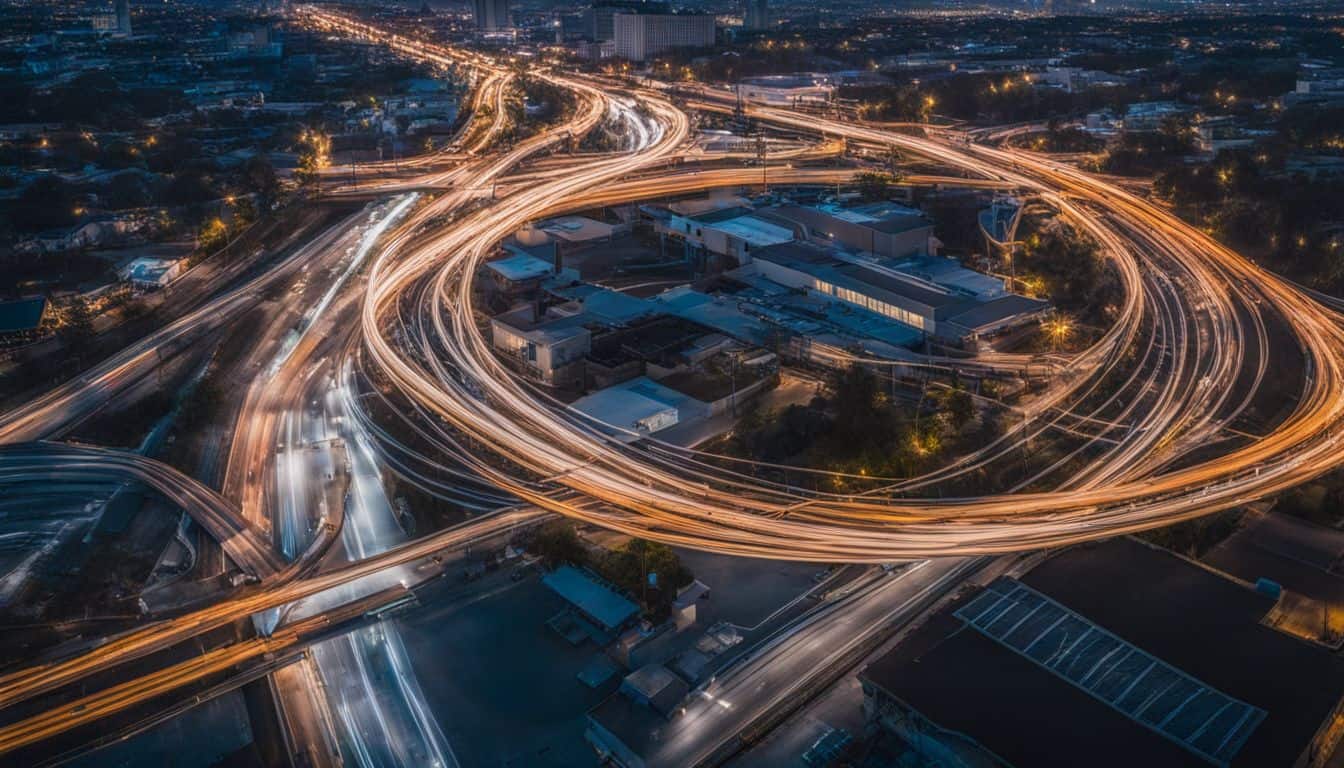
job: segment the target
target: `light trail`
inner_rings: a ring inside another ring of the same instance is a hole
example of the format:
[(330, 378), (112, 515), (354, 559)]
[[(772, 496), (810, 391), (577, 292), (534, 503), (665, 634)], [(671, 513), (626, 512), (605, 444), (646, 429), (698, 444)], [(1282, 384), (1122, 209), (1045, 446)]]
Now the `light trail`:
[[(900, 150), (949, 165), (975, 178), (946, 177), (946, 183), (1024, 189), (1042, 196), (1099, 243), (1120, 274), (1126, 297), (1117, 322), (1098, 343), (1068, 362), (1063, 381), (1025, 407), (1022, 423), (991, 445), (932, 474), (855, 494), (819, 492), (762, 480), (717, 464), (709, 456), (648, 441), (632, 445), (613, 440), (505, 369), (483, 336), (472, 278), (496, 243), (528, 221), (558, 212), (728, 184), (753, 184), (761, 169), (647, 176), (681, 154), (690, 130), (686, 115), (655, 93), (626, 94), (568, 75), (539, 71), (540, 76), (581, 96), (574, 119), (492, 155), (482, 155), (429, 181), (454, 185), (388, 232), (372, 266), (359, 314), (359, 363), (382, 376), (426, 418), (422, 434), (449, 456), (415, 458), (474, 473), (535, 508), (510, 510), (305, 579), (290, 571), (233, 599), (116, 638), (81, 656), (0, 676), (0, 707), (60, 688), (119, 662), (140, 658), (242, 617), (266, 611), (544, 517), (544, 509), (644, 538), (717, 552), (797, 560), (879, 562), (1054, 546), (1165, 525), (1224, 509), (1292, 486), (1344, 463), (1338, 443), (1344, 432), (1344, 336), (1338, 314), (1148, 202), (1088, 174), (1024, 153), (964, 145), (947, 133), (928, 138), (776, 110), (751, 109), (754, 119), (794, 131)], [(1014, 444), (1074, 422), (1098, 429), (1083, 445), (1100, 451), (1055, 490), (945, 499), (901, 498), (893, 494), (917, 489), (1012, 453)], [(1308, 364), (1298, 405), (1265, 437), (1194, 464), (1177, 461), (1224, 432), (1248, 406), (1266, 377), (1265, 313), (1288, 324)], [(585, 133), (612, 115), (627, 125), (628, 152), (533, 172), (487, 206), (469, 207), (526, 158)], [(306, 9), (303, 18), (336, 31), (368, 37), (409, 56), (492, 69), (484, 58), (384, 33), (324, 10)], [(795, 179), (821, 179), (828, 170), (796, 169)], [(92, 378), (71, 389), (96, 391), (100, 380)], [(0, 427), (33, 428), (20, 417)], [(478, 89), (498, 101), (503, 90)]]
[[(480, 332), (470, 279), (496, 242), (527, 221), (556, 209), (585, 202), (585, 192), (628, 175), (672, 153), (663, 141), (627, 159), (604, 161), (513, 193), (502, 202), (474, 214), (404, 254), (390, 248), (370, 285), (363, 325), (367, 357), (410, 399), (514, 465), (504, 470), (477, 460), (472, 466), (501, 488), (540, 507), (621, 531), (674, 544), (745, 555), (828, 561), (870, 561), (1011, 551), (1069, 543), (1164, 525), (1232, 506), (1296, 483), (1336, 466), (1341, 405), (1339, 376), (1344, 345), (1333, 315), (1183, 223), (1104, 181), (1018, 153), (1014, 154), (761, 109), (751, 115), (766, 122), (885, 145), (1048, 196), (1116, 257), (1131, 288), (1117, 336), (1132, 341), (1140, 314), (1151, 314), (1172, 359), (1139, 429), (1130, 430), (1072, 489), (954, 499), (857, 498), (763, 485), (721, 472), (685, 473), (681, 467), (618, 443), (548, 402), (502, 367)], [(1265, 297), (1292, 323), (1317, 374), (1301, 408), (1272, 436), (1202, 464), (1162, 473), (1157, 469), (1221, 428), (1239, 411), (1226, 403), (1241, 367), (1248, 330), (1242, 319), (1255, 293)], [(401, 316), (398, 297), (433, 272), (418, 326)], [(396, 328), (419, 327), (414, 359), (393, 347), (385, 332), (392, 317)], [(1078, 365), (1084, 372), (1104, 373), (1117, 347), (1097, 346)], [(553, 495), (557, 485), (600, 503), (597, 508)], [(1158, 270), (1143, 291), (1132, 288), (1141, 269)], [(658, 118), (674, 125), (676, 110), (663, 106)], [(549, 487), (538, 487), (528, 477), (554, 478)], [(1193, 313), (1195, 303), (1209, 307), (1202, 317)], [(1198, 297), (1187, 305), (1184, 292)]]
[(284, 340), (281, 349), (268, 367), (269, 376), (273, 377), (287, 361), (297, 345), (323, 315), (327, 308), (341, 291), (349, 278), (361, 268), (374, 246), (385, 232), (405, 215), (418, 199), (418, 194), (412, 193), (394, 202), (390, 210), (383, 212), (375, 212), (370, 215), (370, 225), (365, 231), (341, 275), (334, 280), (319, 300), (304, 316), (298, 329)]

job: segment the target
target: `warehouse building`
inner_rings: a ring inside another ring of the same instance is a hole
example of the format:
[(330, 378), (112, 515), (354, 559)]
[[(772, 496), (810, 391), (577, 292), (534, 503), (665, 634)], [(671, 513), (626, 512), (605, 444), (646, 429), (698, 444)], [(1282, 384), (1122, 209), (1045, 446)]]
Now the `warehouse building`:
[[(829, 298), (846, 306), (872, 313), (920, 331), (923, 335), (964, 343), (1038, 318), (1050, 309), (1047, 302), (1004, 292), (987, 275), (983, 281), (973, 277), (979, 273), (923, 257), (915, 261), (899, 262), (914, 266), (915, 274), (810, 243), (793, 242), (755, 250), (751, 263), (741, 271), (746, 275), (759, 276), (782, 286)], [(919, 276), (919, 269), (932, 279)]]
[(860, 674), (870, 724), (896, 735), (931, 762), (952, 766), (997, 765), (1130, 767), (1324, 765), (1340, 739), (1336, 723), (1344, 689), (1344, 661), (1327, 649), (1283, 633), (1264, 620), (1276, 598), (1143, 542), (1122, 538), (1069, 550), (1045, 561), (1018, 579), (1004, 577), (939, 612)]

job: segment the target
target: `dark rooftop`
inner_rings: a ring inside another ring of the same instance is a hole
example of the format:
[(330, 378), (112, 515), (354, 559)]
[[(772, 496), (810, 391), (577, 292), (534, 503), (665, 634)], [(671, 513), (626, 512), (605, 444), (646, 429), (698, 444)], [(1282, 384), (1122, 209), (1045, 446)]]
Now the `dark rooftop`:
[(1068, 551), (1028, 573), (1023, 581), (1194, 676), (1207, 681), (1229, 695), (1266, 710), (1267, 716), (1233, 763), (1238, 766), (1290, 765), (1344, 692), (1344, 658), (1259, 623), (1275, 602), (1246, 585), (1192, 564), (1168, 552), (1125, 538)]
[(650, 319), (633, 324), (629, 327), (598, 336), (593, 341), (589, 358), (603, 365), (613, 367), (630, 360), (639, 360), (664, 364), (670, 367), (682, 362), (682, 352), (690, 346), (694, 340), (712, 331), (696, 323), (673, 316), (656, 316)]
[(975, 302), (963, 296), (924, 286), (914, 278), (904, 279), (894, 274), (840, 259), (829, 249), (808, 243), (796, 241), (753, 250), (753, 259), (768, 261), (808, 274), (835, 285), (857, 291), (878, 299), (907, 306), (912, 302), (922, 305), (939, 320), (973, 307)]
[(1042, 312), (1051, 306), (1048, 302), (1016, 294), (1007, 294), (973, 306), (967, 310), (947, 318), (952, 322), (973, 331), (1002, 321), (1015, 316), (1029, 313)]
[(931, 221), (916, 211), (900, 206), (886, 206), (876, 205), (847, 210), (832, 211), (810, 206), (783, 205), (768, 210), (785, 219), (801, 223), (818, 232), (829, 232), (840, 224), (863, 227), (887, 234), (895, 234), (933, 226)]
[(712, 224), (731, 220), (752, 213), (752, 209), (741, 206), (733, 206), (714, 210), (688, 217), (690, 219), (703, 224)]
[(39, 327), (46, 307), (47, 300), (41, 297), (4, 302), (0, 302), (0, 333), (14, 333), (34, 330)]
[(862, 224), (877, 231), (888, 234), (895, 234), (932, 226), (931, 222), (922, 216), (916, 215), (897, 215)]
[[(1160, 733), (1162, 722), (1146, 723), (1144, 706), (1157, 707), (1160, 694), (1129, 709), (1139, 720), (1097, 697), (1106, 690), (1098, 679), (1091, 694), (1057, 670), (1061, 655), (1012, 649), (1007, 631), (999, 639), (963, 621), (976, 598), (961, 601), (931, 619), (891, 653), (868, 666), (863, 677), (942, 727), (969, 736), (1003, 759), (1020, 766), (1142, 766), (1150, 768), (1218, 763), (1225, 758), (1234, 766), (1293, 765), (1344, 692), (1344, 659), (1259, 623), (1274, 601), (1242, 584), (1137, 541), (1123, 538), (1072, 548), (1046, 561), (1023, 577), (1024, 594), (1042, 594), (1061, 626), (1073, 616), (1117, 640), (1120, 660), (1155, 660), (1172, 672), (1171, 683), (1189, 686), (1193, 697), (1185, 712), (1200, 714), (1211, 701), (1243, 714), (1265, 713), (1254, 729), (1226, 727), (1215, 710), (1179, 735)], [(1148, 666), (1133, 666), (1126, 680), (1142, 687)], [(1206, 736), (1215, 726), (1232, 735), (1226, 742)], [(1180, 743), (1178, 737), (1197, 742), (1199, 750)], [(1239, 751), (1227, 748), (1243, 738)]]
[(1235, 699), (1186, 674), (1016, 580), (1001, 577), (953, 613), (967, 625), (1011, 651), (1033, 661), (1138, 724), (1144, 725), (1194, 754), (1220, 765), (1228, 763), (1264, 718), (1264, 711)]
[(1198, 761), (1165, 738), (1112, 711), (1108, 706), (1049, 673), (1024, 656), (1013, 653), (981, 633), (972, 631), (949, 611), (940, 612), (893, 651), (869, 665), (860, 675), (867, 683), (879, 687), (942, 728), (964, 735), (1010, 764), (1038, 768), (1070, 768), (1082, 764), (1098, 768), (1178, 768)]

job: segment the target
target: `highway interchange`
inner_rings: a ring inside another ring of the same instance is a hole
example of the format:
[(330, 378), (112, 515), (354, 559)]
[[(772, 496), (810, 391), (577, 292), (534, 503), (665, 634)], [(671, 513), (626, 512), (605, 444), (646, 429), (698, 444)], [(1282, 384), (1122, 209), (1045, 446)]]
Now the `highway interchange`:
[[(224, 626), (558, 514), (636, 536), (733, 555), (825, 562), (875, 563), (1019, 552), (1158, 527), (1246, 503), (1300, 483), (1344, 463), (1338, 443), (1344, 432), (1344, 337), (1337, 309), (1246, 260), (1151, 202), (1093, 176), (1033, 154), (974, 144), (950, 130), (914, 134), (777, 109), (749, 108), (759, 124), (814, 136), (827, 153), (838, 142), (902, 152), (954, 170), (945, 176), (913, 176), (907, 182), (1015, 189), (1040, 196), (1101, 244), (1126, 290), (1114, 324), (1088, 349), (1072, 357), (1047, 391), (1019, 409), (1020, 422), (984, 448), (919, 478), (864, 478), (867, 491), (832, 493), (758, 480), (747, 465), (652, 441), (618, 441), (504, 367), (483, 337), (473, 275), (499, 242), (528, 222), (569, 210), (759, 182), (759, 168), (690, 169), (679, 165), (693, 131), (684, 103), (703, 111), (732, 109), (727, 95), (707, 86), (673, 98), (655, 88), (555, 71), (533, 73), (575, 92), (579, 106), (568, 122), (498, 151), (492, 143), (503, 127), (509, 69), (484, 57), (383, 32), (330, 12), (305, 9), (305, 22), (341, 34), (361, 36), (422, 60), (475, 70), (473, 117), (453, 151), (349, 175), (330, 169), (331, 194), (394, 199), (365, 239), (335, 229), (263, 273), (220, 295), (63, 386), (0, 418), (0, 481), (16, 485), (93, 477), (145, 482), (188, 511), (220, 541), (232, 561), (259, 582), (223, 600), (150, 623), (78, 654), (0, 676), (0, 710), (40, 697)], [(260, 291), (320, 258), (344, 233), (361, 251), (331, 282), (315, 312), (245, 393), (220, 493), (152, 459), (49, 442), (153, 370), (163, 352), (189, 344), (247, 311)], [(328, 557), (349, 513), (331, 504), (316, 531), (299, 531), (315, 497), (285, 501), (278, 488), (292, 489), (278, 444), (324, 442), (304, 435), (303, 415), (315, 401), (344, 439), (426, 491), (493, 515), (406, 543)], [(301, 619), (270, 637), (234, 644), (0, 727), (1, 755), (284, 647), (304, 632)], [(1020, 445), (1064, 433), (1077, 437), (1068, 455), (1003, 493), (971, 498), (923, 498), (918, 492), (1014, 455)], [(1289, 329), (1307, 369), (1296, 405), (1267, 433), (1250, 440), (1230, 428), (1250, 409), (1269, 372), (1271, 324)], [(366, 395), (407, 411), (422, 448), (404, 445), (369, 416), (354, 393), (372, 378), (390, 383), (392, 396), (375, 389)], [(518, 167), (605, 124), (619, 126), (627, 146), (608, 156), (558, 154), (522, 174)], [(782, 154), (767, 171), (772, 184), (843, 184), (854, 170), (790, 167)], [(289, 535), (283, 557), (266, 542)]]

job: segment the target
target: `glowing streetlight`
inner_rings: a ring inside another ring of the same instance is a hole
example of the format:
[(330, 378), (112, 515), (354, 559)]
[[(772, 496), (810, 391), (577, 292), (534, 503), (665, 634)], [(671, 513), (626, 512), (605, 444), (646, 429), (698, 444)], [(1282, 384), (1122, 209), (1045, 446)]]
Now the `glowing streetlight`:
[(1057, 350), (1061, 344), (1068, 339), (1072, 332), (1073, 328), (1071, 321), (1067, 318), (1062, 316), (1057, 316), (1047, 320), (1044, 324), (1044, 329), (1046, 333), (1051, 340), (1053, 348)]

